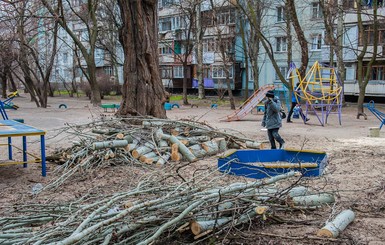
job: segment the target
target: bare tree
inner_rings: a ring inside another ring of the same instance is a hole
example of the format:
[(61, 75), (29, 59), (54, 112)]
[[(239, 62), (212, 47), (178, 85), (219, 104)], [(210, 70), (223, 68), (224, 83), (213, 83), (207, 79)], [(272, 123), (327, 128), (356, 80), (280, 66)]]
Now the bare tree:
[[(44, 5), (49, 12), (56, 20), (60, 25), (68, 34), (78, 48), (86, 64), (84, 68), (80, 62), (79, 66), (83, 71), (83, 73), (90, 85), (92, 93), (91, 96), (91, 102), (94, 106), (101, 104), (101, 99), (100, 90), (96, 80), (96, 72), (95, 55), (96, 43), (99, 29), (97, 16), (96, 13), (99, 6), (99, 0), (91, 0), (79, 1), (81, 6), (72, 6), (70, 0), (62, 1), (64, 0), (53, 1), (45, 0), (41, 0)], [(76, 30), (73, 29), (73, 25), (78, 25), (79, 28), (83, 27), (84, 29), (79, 29), (81, 33), (76, 33)]]
[(3, 98), (7, 98), (7, 82), (10, 77), (12, 77), (11, 70), (12, 64), (15, 58), (12, 48), (12, 42), (8, 40), (1, 40), (0, 38), (0, 76), (2, 89), (1, 93)]
[[(362, 7), (360, 1), (356, 0), (357, 7), (356, 11), (357, 17), (358, 31), (360, 34), (359, 41), (362, 46), (357, 58), (358, 65), (357, 70), (357, 77), (359, 88), (359, 95), (357, 105), (357, 120), (362, 116), (367, 120), (367, 115), (365, 114), (363, 105), (365, 97), (367, 84), (369, 82), (372, 70), (372, 66), (375, 61), (377, 57), (378, 43), (379, 37), (378, 28), (379, 26), (377, 8), (378, 10), (378, 5), (377, 0), (373, 1), (373, 9), (363, 12)], [(367, 19), (369, 19), (371, 23), (365, 26), (370, 29), (372, 30), (372, 35), (373, 39), (369, 40), (364, 35), (365, 31), (364, 26), (364, 21), (362, 15), (365, 15)], [(369, 45), (373, 46), (373, 50), (371, 52), (371, 56), (365, 67), (364, 66), (366, 56), (369, 52), (368, 47)]]
[(123, 47), (125, 59), (124, 64), (124, 75), (123, 96), (120, 108), (118, 112), (119, 115), (149, 115), (160, 118), (165, 118), (166, 114), (163, 105), (166, 100), (166, 94), (160, 79), (158, 67), (159, 66), (157, 30), (157, 0), (132, 1), (128, 0), (118, 0), (122, 21), (122, 25), (120, 29), (120, 41)]
[[(342, 86), (344, 86), (345, 74), (345, 65), (343, 59), (343, 48), (344, 50), (343, 41), (343, 37), (344, 33), (343, 26), (343, 20), (344, 12), (342, 4), (342, 0), (335, 1), (319, 0), (322, 10), (325, 29), (326, 42), (329, 46), (330, 50), (330, 54), (329, 63), (332, 67), (334, 63), (334, 54), (336, 54), (337, 61), (337, 68), (339, 76), (341, 80)], [(337, 21), (337, 26), (335, 25)]]
[(53, 64), (55, 57), (57, 41), (57, 34), (58, 26), (56, 22), (48, 19), (41, 10), (41, 6), (37, 2), (31, 1), (16, 1), (14, 2), (7, 2), (5, 11), (8, 18), (8, 25), (11, 25), (16, 31), (13, 37), (13, 43), (17, 44), (18, 50), (18, 57), (17, 62), (22, 73), (14, 72), (17, 69), (12, 68), (13, 74), (21, 80), (29, 92), (33, 101), (40, 107), (47, 107), (47, 97), (49, 85), (49, 80)]
[[(273, 67), (274, 68), (279, 79), (286, 87), (290, 87), (290, 84), (286, 80), (285, 75), (287, 74), (282, 74), (275, 58), (274, 53), (273, 47), (271, 43), (268, 38), (264, 35), (261, 24), (261, 15), (258, 11), (262, 10), (259, 8), (255, 8), (255, 3), (252, 1), (248, 1), (244, 4), (238, 0), (238, 5), (241, 10), (247, 17), (253, 33), (252, 40), (258, 40), (266, 52), (267, 55), (272, 63)], [(258, 68), (259, 62), (253, 61), (256, 63), (253, 66), (254, 78), (256, 80), (259, 75)], [(258, 54), (259, 52), (259, 46), (258, 48)], [(264, 6), (259, 6), (262, 8)], [(259, 87), (255, 87), (255, 89), (257, 88)]]
[[(219, 23), (218, 18), (218, 14), (222, 11), (230, 8), (231, 6), (229, 2), (223, 1), (222, 5), (218, 5), (214, 0), (210, 0), (212, 11), (213, 22), (215, 29), (216, 42), (218, 49), (223, 64), (223, 68), (226, 77), (225, 80), (227, 91), (229, 97), (231, 109), (235, 110), (235, 102), (234, 97), (232, 92), (230, 76), (231, 74), (234, 80), (234, 86), (235, 84), (235, 73), (234, 69), (235, 55), (235, 34), (230, 29), (227, 34)], [(222, 84), (217, 84), (219, 88)], [(229, 20), (232, 18), (230, 13)], [(222, 24), (229, 24), (228, 22)], [(232, 74), (230, 73), (232, 70)]]

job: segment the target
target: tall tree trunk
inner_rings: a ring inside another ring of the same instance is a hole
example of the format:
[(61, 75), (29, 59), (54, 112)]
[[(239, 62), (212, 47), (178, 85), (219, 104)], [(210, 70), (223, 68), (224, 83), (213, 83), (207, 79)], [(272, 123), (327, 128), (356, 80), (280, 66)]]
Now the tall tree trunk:
[[(230, 104), (231, 109), (233, 110), (237, 109), (235, 107), (235, 100), (232, 92), (231, 83), (229, 76), (229, 68), (227, 65), (225, 68), (226, 79), (227, 91), (229, 96)], [(235, 71), (233, 71), (233, 75), (234, 85), (235, 83)], [(233, 64), (232, 65), (233, 67)]]
[(95, 58), (91, 58), (90, 59), (87, 63), (87, 70), (89, 73), (89, 81), (91, 92), (91, 103), (95, 106), (99, 105), (101, 102), (101, 92), (97, 81), (96, 72)]
[(293, 0), (287, 0), (287, 4), (290, 16), (290, 18), (297, 36), (299, 44), (300, 44), (301, 48), (301, 65), (299, 70), (302, 78), (304, 78), (306, 74), (306, 71), (309, 57), (308, 56), (308, 44), (306, 38), (299, 22), (298, 17), (296, 12), (295, 1)]
[(13, 78), (12, 73), (13, 72), (9, 72), (8, 74), (10, 85), (10, 92), (16, 92), (17, 90), (17, 86)]
[[(373, 48), (372, 55), (370, 60), (367, 64), (366, 70), (363, 69), (364, 65), (364, 59), (367, 52), (368, 45), (368, 41), (365, 37), (361, 39), (363, 47), (362, 50), (357, 57), (357, 69), (358, 69), (357, 73), (357, 77), (359, 89), (359, 95), (357, 107), (357, 120), (362, 116), (367, 120), (367, 115), (365, 114), (363, 105), (365, 97), (367, 84), (369, 82), (372, 69), (372, 66), (376, 59), (377, 53), (377, 48), (379, 36), (378, 30), (379, 22), (378, 24), (377, 5), (377, 1), (373, 1), (373, 16), (372, 14), (373, 21), (372, 28), (373, 26), (373, 45), (372, 43)], [(360, 4), (358, 4), (357, 13), (357, 20), (359, 33), (364, 33), (364, 30), (362, 16), (361, 14), (362, 8)]]
[(118, 0), (123, 23), (120, 32), (120, 40), (124, 50), (125, 59), (124, 62), (124, 80), (122, 100), (120, 108), (118, 112), (119, 115), (149, 115), (160, 118), (166, 118), (166, 113), (163, 105), (166, 101), (166, 95), (160, 77), (158, 68), (159, 66), (158, 52), (157, 11), (157, 0), (151, 0), (134, 1), (130, 0)]
[(1, 81), (2, 89), (2, 98), (7, 98), (7, 74), (4, 72), (6, 71), (2, 72), (0, 77)]
[[(344, 16), (343, 7), (343, 0), (338, 0), (338, 12), (337, 33), (337, 43), (338, 47), (335, 50), (337, 54), (337, 65), (339, 76), (341, 80), (341, 84), (343, 88), (346, 76), (345, 65), (343, 59), (343, 20)], [(345, 105), (345, 97), (343, 93), (342, 96), (342, 104)]]
[(186, 59), (183, 63), (183, 105), (189, 105), (187, 95), (187, 61)]
[(245, 87), (244, 96), (244, 100), (247, 100), (249, 96), (249, 69), (248, 62), (249, 64), (248, 53), (248, 47), (246, 41), (246, 34), (244, 30), (246, 22), (244, 19), (241, 19), (240, 26), (240, 33), (242, 40), (242, 45), (243, 53), (245, 60)]
[(198, 63), (197, 68), (198, 88), (198, 98), (200, 99), (204, 99), (205, 97), (204, 79), (203, 76), (203, 40), (202, 42), (203, 36), (203, 32), (201, 22), (201, 4), (199, 0), (196, 5), (197, 9), (196, 14), (196, 29), (197, 35), (196, 33), (197, 39), (197, 61)]

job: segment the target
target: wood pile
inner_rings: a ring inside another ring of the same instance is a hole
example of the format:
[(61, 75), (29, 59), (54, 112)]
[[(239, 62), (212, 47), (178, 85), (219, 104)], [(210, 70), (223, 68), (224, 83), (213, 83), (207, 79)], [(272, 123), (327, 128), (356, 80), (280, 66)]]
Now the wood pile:
[[(41, 191), (57, 188), (77, 173), (112, 165), (123, 164), (148, 168), (148, 172), (139, 178), (136, 187), (119, 188), (119, 192), (106, 195), (89, 192), (77, 200), (66, 203), (28, 203), (10, 208), (9, 217), (0, 217), (0, 244), (141, 244), (154, 244), (176, 242), (183, 244), (192, 243), (208, 243), (210, 238), (217, 239), (239, 229), (243, 225), (249, 228), (253, 223), (265, 226), (274, 222), (308, 222), (304, 220), (285, 220), (286, 214), (290, 217), (298, 213), (318, 211), (323, 212), (332, 204), (336, 207), (334, 193), (320, 193), (301, 185), (302, 175), (294, 171), (261, 180), (231, 177), (218, 171), (216, 167), (200, 169), (192, 174), (181, 175), (180, 170), (202, 158), (221, 153), (225, 155), (232, 152), (234, 148), (244, 148), (248, 146), (261, 147), (263, 143), (254, 142), (238, 133), (221, 132), (207, 125), (188, 121), (177, 121), (142, 118), (126, 118), (99, 122), (83, 125), (71, 125), (64, 132), (75, 136), (70, 147), (58, 150), (50, 157), (51, 161), (59, 163), (58, 177), (44, 187)], [(318, 238), (339, 243), (345, 241), (337, 237), (355, 217), (350, 210), (344, 211), (331, 222), (325, 224), (324, 220), (312, 221), (319, 229)], [(316, 217), (322, 217), (318, 212)]]
[[(205, 172), (198, 176), (192, 177), (184, 182), (172, 183), (160, 182), (159, 178), (150, 176), (133, 189), (116, 193), (110, 196), (97, 198), (87, 195), (76, 201), (66, 204), (35, 204), (21, 205), (16, 208), (17, 215), (0, 218), (0, 244), (7, 244), (142, 244), (150, 244), (163, 241), (174, 241), (181, 238), (185, 242), (203, 241), (211, 236), (217, 236), (243, 224), (260, 223), (266, 223), (278, 220), (281, 212), (302, 212), (306, 209), (310, 212), (314, 209), (334, 202), (333, 195), (316, 197), (309, 189), (303, 186), (292, 186), (288, 188), (279, 188), (275, 184), (287, 182), (296, 182), (301, 178), (299, 173), (291, 172), (262, 180), (237, 182), (219, 187), (212, 172)], [(344, 217), (338, 216), (338, 223), (342, 223), (344, 229), (351, 220), (344, 221)], [(296, 197), (301, 197), (301, 201), (296, 201)]]
[(133, 117), (135, 118), (114, 119), (82, 125), (73, 125), (65, 132), (73, 135), (77, 138), (69, 148), (56, 150), (52, 155), (47, 156), (47, 160), (63, 165), (56, 171), (64, 171), (61, 177), (57, 179), (45, 188), (55, 188), (59, 186), (72, 175), (85, 169), (93, 169), (104, 166), (122, 164), (140, 164), (151, 165), (159, 167), (169, 164), (181, 162), (194, 162), (200, 159), (222, 153), (230, 148), (234, 149), (249, 148), (252, 146), (257, 149), (265, 146), (266, 142), (257, 142), (242, 136), (239, 132), (235, 134), (217, 130), (206, 124), (189, 121), (177, 121), (165, 119), (159, 119), (143, 118)]

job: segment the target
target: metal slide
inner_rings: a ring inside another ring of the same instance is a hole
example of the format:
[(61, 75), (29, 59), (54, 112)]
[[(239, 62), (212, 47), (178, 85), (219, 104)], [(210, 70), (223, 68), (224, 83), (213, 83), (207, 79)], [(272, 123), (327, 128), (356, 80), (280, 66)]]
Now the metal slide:
[(275, 89), (274, 85), (265, 85), (256, 91), (241, 105), (239, 109), (238, 109), (232, 114), (228, 116), (227, 117), (227, 121), (236, 121), (241, 119), (251, 112), (253, 108), (254, 108), (262, 101), (265, 96), (267, 92), (267, 91)]

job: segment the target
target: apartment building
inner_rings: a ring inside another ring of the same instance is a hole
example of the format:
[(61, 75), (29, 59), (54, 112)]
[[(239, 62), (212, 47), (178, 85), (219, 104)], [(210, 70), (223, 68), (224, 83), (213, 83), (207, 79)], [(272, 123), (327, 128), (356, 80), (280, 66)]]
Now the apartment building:
[[(87, 82), (84, 73), (87, 66), (85, 61), (80, 51), (75, 45), (73, 40), (69, 35), (67, 31), (60, 27), (58, 34), (57, 58), (55, 60), (54, 69), (52, 73), (51, 81), (60, 85), (74, 81), (78, 83)], [(98, 42), (94, 53), (96, 69), (96, 76), (100, 79), (106, 80), (103, 82), (114, 82), (118, 81), (121, 85), (123, 82), (123, 65), (124, 57), (122, 48), (119, 42), (118, 43), (117, 30), (114, 36), (106, 35), (99, 39), (105, 41)], [(86, 24), (76, 17), (75, 12), (78, 15), (87, 9), (87, 0), (71, 0), (64, 3), (68, 9), (72, 9), (67, 13), (73, 16), (67, 20), (70, 29), (87, 49), (89, 49), (89, 35)], [(113, 27), (107, 27), (108, 21), (103, 21), (103, 6), (100, 6), (98, 10), (99, 25), (101, 30), (107, 29)], [(108, 43), (109, 47), (106, 47), (106, 43)]]
[[(197, 28), (196, 24), (197, 18), (197, 7), (193, 1), (167, 0), (160, 0), (158, 5), (159, 25), (159, 57), (161, 79), (165, 87), (174, 91), (180, 91), (183, 86), (183, 78), (187, 78), (187, 88), (191, 90), (196, 89), (198, 85), (197, 74), (197, 68), (198, 64), (197, 55)], [(240, 67), (241, 61), (236, 59), (235, 51), (236, 33), (236, 14), (235, 7), (227, 1), (216, 1), (213, 7), (209, 1), (202, 1), (200, 8), (201, 27), (203, 34), (202, 44), (203, 50), (203, 78), (205, 89), (219, 90), (223, 90), (227, 88), (225, 84), (227, 68), (232, 89), (241, 91), (242, 87), (242, 73)], [(220, 49), (221, 44), (223, 48)]]

